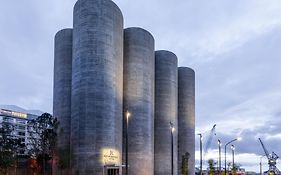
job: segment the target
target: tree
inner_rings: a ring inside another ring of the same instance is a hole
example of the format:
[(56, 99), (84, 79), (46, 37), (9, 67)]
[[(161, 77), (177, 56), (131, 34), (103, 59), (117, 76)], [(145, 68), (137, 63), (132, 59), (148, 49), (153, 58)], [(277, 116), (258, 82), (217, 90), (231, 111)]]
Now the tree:
[(14, 166), (16, 163), (16, 158), (19, 148), (22, 147), (22, 144), (20, 139), (18, 138), (13, 134), (14, 130), (14, 126), (11, 124), (4, 121), (1, 125), (0, 132), (0, 174), (2, 174), (6, 175), (9, 168)]
[(45, 113), (40, 116), (28, 122), (28, 132), (30, 136), (30, 142), (28, 145), (29, 155), (37, 160), (37, 161), (41, 167), (43, 175), (45, 175), (46, 171), (46, 163), (48, 160), (52, 160), (55, 154), (55, 150), (57, 141), (57, 131), (58, 123), (57, 119), (52, 116), (51, 114)]
[(209, 159), (208, 161), (209, 167), (209, 175), (214, 175), (215, 174), (215, 170), (214, 165), (215, 164), (213, 159)]
[(234, 163), (233, 167), (232, 168), (232, 175), (236, 175), (237, 173), (237, 171), (240, 167), (240, 165)]
[(188, 175), (189, 167), (188, 168), (188, 163), (190, 156), (191, 155), (187, 152), (186, 151), (185, 155), (182, 156), (182, 162), (181, 171), (181, 175)]

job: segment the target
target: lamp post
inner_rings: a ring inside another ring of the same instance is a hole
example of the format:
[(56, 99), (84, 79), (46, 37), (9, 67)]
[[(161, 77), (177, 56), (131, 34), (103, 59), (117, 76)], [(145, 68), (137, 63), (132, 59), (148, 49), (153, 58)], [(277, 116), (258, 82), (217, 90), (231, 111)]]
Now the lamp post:
[(202, 134), (201, 133), (197, 134), (199, 135), (200, 141), (200, 175), (202, 175)]
[(266, 156), (267, 155), (262, 155), (264, 156), (260, 156), (260, 175), (262, 175), (262, 158)]
[(126, 151), (125, 164), (126, 162), (125, 167), (126, 171), (126, 175), (128, 175), (128, 127), (130, 114), (127, 110), (125, 115), (126, 123)]
[(235, 146), (233, 145), (231, 145), (232, 153), (232, 167), (233, 175), (235, 170), (234, 160), (234, 156)]
[(219, 151), (219, 175), (221, 174), (221, 144), (222, 146), (220, 139), (218, 139)]
[(262, 174), (262, 155), (260, 158), (260, 175)]
[(225, 175), (227, 174), (226, 165), (226, 149), (229, 144), (238, 140), (239, 142), (241, 140), (240, 136), (239, 138), (234, 139), (226, 143), (224, 150), (225, 148)]
[(174, 155), (173, 157), (173, 149), (174, 151), (173, 146), (173, 134), (175, 129), (173, 124), (174, 123), (170, 122), (171, 137), (171, 175), (173, 175), (173, 161), (174, 163), (173, 159)]

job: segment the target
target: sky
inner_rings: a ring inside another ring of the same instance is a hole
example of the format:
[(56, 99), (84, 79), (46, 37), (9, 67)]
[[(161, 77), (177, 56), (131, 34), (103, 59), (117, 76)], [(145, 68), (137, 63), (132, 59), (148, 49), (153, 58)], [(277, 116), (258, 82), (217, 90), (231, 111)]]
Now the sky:
[[(203, 139), (207, 140), (209, 132), (214, 124), (217, 124), (216, 133), (208, 153), (205, 159), (212, 158), (217, 160), (218, 152), (216, 140), (221, 139), (223, 144), (238, 136), (244, 138), (239, 142), (235, 142), (237, 163), (248, 170), (258, 171), (260, 158), (264, 153), (258, 141), (259, 136), (263, 140), (269, 151), (273, 151), (281, 156), (281, 127), (281, 68), (281, 0), (237, 0), (233, 1), (219, 0), (133, 0), (114, 0), (123, 12), (125, 27), (143, 27), (152, 33), (156, 42), (156, 49), (165, 49), (174, 52), (178, 57), (180, 66), (187, 66), (193, 68), (196, 73), (196, 133), (203, 133)], [(37, 109), (48, 112), (52, 112), (53, 65), (54, 49), (54, 35), (59, 29), (72, 27), (72, 11), (75, 0), (50, 0), (46, 1), (30, 0), (19, 1), (15, 0), (1, 1), (0, 12), (0, 81), (0, 104), (13, 104), (28, 109)], [(229, 147), (227, 153), (228, 161), (231, 159)], [(196, 140), (196, 148), (198, 151), (198, 140)], [(198, 160), (199, 152), (195, 152)], [(266, 158), (262, 158), (263, 162), (266, 162)]]

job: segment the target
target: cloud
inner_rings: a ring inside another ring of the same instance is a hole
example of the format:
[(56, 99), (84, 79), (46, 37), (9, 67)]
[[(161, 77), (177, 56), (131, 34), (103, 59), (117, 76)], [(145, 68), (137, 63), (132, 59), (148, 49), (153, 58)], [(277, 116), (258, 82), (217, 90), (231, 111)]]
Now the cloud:
[(53, 38), (55, 34), (59, 29), (72, 26), (72, 7), (74, 3), (66, 0), (58, 1), (52, 1), (40, 2), (35, 0), (21, 1), (15, 1), (7, 1), (1, 4), (0, 9), (1, 12), (0, 19), (1, 24), (6, 24), (1, 27), (0, 31), (1, 41), (0, 39), (1, 55), (0, 61), (1, 67), (0, 77), (1, 81), (0, 92), (1, 93), (0, 104), (15, 104), (28, 109), (38, 109), (49, 112), (52, 112), (52, 96), (53, 58)]
[[(213, 27), (204, 32), (208, 33), (208, 37), (203, 38), (199, 41), (198, 45), (198, 49), (200, 49), (200, 54), (205, 53), (203, 56), (207, 56), (211, 54), (213, 59), (217, 59), (214, 56), (223, 54), (243, 45), (248, 41), (260, 36), (272, 30), (277, 27), (280, 27), (281, 22), (280, 15), (280, 6), (276, 6), (276, 3), (269, 3), (260, 1), (257, 3), (240, 3), (244, 5), (241, 11), (237, 9), (236, 14), (227, 19), (229, 21), (216, 22)], [(219, 14), (223, 16), (228, 14)]]
[[(277, 0), (267, 1), (245, 0), (227, 1), (215, 0), (211, 1), (201, 0), (193, 0), (179, 1), (157, 0), (153, 1), (147, 0), (138, 1), (124, 0), (115, 0), (123, 12), (125, 27), (139, 26), (148, 30), (154, 35), (157, 49), (169, 49), (178, 55), (180, 66), (189, 66), (196, 70), (196, 128), (197, 132), (208, 131), (215, 122), (217, 126), (217, 136), (209, 149), (216, 151), (217, 147), (215, 142), (218, 137), (224, 142), (232, 139), (239, 135), (244, 138), (242, 142), (237, 143), (237, 152), (241, 156), (236, 158), (250, 169), (257, 169), (255, 165), (259, 155), (263, 154), (261, 147), (257, 139), (261, 137), (270, 151), (274, 151), (280, 155), (281, 151), (279, 147), (280, 142), (281, 92), (280, 66), (281, 62), (280, 56), (281, 34), (281, 1)], [(51, 0), (45, 1), (29, 0), (23, 1), (9, 0), (2, 3), (0, 7), (0, 23), (3, 24), (0, 29), (1, 64), (0, 75), (0, 104), (14, 104), (29, 109), (39, 109), (43, 111), (52, 112), (53, 50), (53, 39), (56, 32), (61, 29), (72, 26), (72, 14), (73, 6), (76, 0)]]

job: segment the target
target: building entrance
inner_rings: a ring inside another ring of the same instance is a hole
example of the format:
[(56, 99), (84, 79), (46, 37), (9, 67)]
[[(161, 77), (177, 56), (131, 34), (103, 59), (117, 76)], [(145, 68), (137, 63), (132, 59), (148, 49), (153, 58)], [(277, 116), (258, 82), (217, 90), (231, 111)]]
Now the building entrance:
[(111, 166), (113, 167), (105, 167), (106, 171), (105, 169), (105, 175), (122, 175), (120, 173), (120, 169), (121, 168), (117, 167)]
[(119, 175), (119, 169), (108, 169), (107, 171), (107, 175)]

